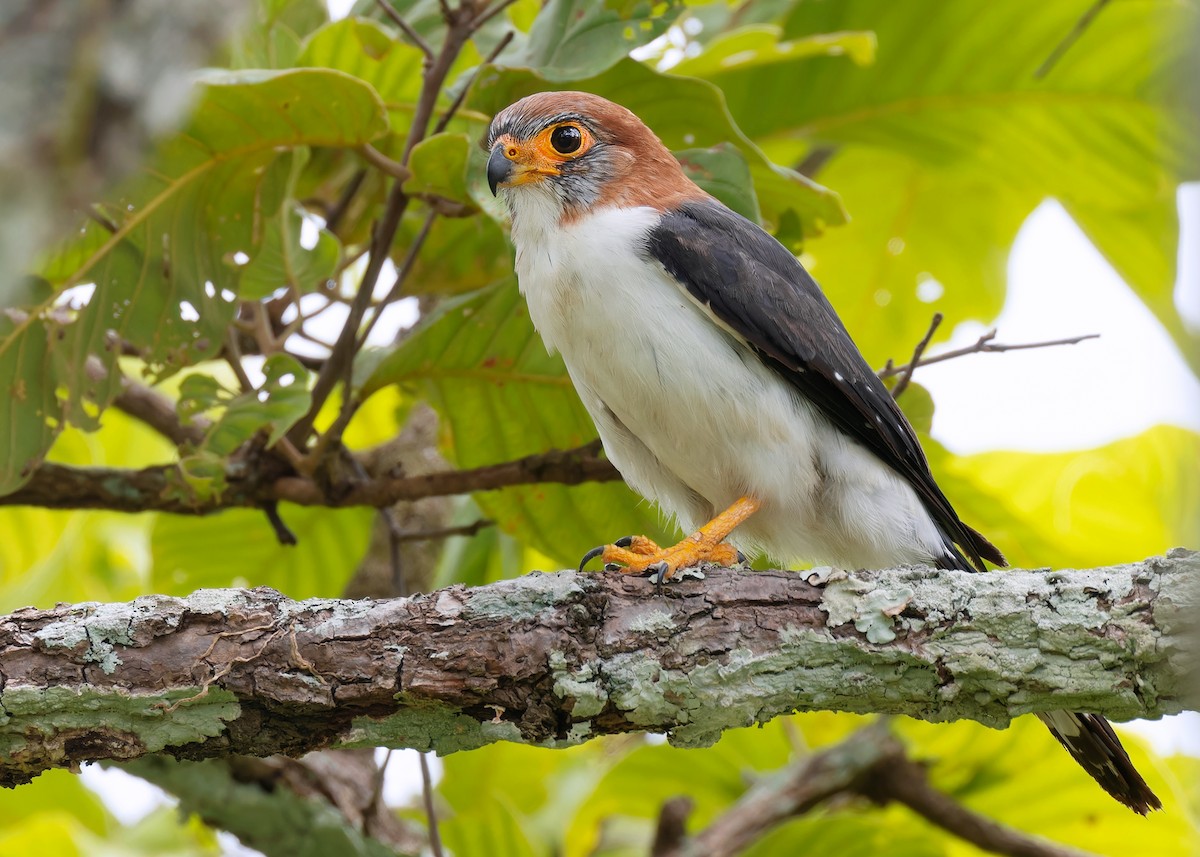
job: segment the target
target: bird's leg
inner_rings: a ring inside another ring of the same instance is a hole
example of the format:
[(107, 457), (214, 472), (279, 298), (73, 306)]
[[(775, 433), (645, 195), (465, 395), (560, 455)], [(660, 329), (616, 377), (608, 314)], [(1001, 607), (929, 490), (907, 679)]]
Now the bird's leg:
[(697, 531), (673, 546), (661, 548), (644, 536), (625, 537), (615, 543), (589, 551), (580, 567), (595, 556), (600, 556), (606, 566), (618, 566), (623, 573), (633, 574), (656, 573), (660, 580), (669, 580), (679, 569), (691, 567), (707, 562), (730, 567), (743, 561), (739, 551), (723, 542), (732, 531), (760, 508), (760, 501), (744, 495)]

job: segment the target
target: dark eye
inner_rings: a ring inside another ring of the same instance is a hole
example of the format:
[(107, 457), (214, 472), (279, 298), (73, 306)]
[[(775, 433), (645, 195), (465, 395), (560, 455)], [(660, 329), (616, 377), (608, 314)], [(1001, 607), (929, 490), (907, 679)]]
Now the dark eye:
[(554, 129), (550, 137), (550, 142), (555, 151), (561, 154), (569, 154), (578, 150), (582, 143), (582, 135), (580, 129), (572, 125), (564, 125)]

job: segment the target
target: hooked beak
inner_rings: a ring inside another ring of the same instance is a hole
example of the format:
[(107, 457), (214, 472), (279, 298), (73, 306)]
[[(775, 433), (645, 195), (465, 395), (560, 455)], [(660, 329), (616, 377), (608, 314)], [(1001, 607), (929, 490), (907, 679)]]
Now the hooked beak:
[(509, 181), (513, 172), (513, 163), (505, 156), (503, 145), (497, 145), (492, 151), (487, 164), (487, 181), (494, 197), (497, 193), (498, 187)]

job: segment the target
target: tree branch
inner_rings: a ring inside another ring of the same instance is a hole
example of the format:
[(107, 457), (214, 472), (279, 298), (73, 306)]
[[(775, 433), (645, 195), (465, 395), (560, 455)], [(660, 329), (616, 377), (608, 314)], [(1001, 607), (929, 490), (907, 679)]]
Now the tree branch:
[(198, 497), (178, 473), (177, 465), (161, 465), (137, 470), (97, 467), (79, 468), (45, 462), (21, 489), (0, 497), (0, 507), (21, 505), (60, 509), (98, 509), (130, 513), (156, 511), (203, 516), (228, 508), (266, 507), (273, 502), (290, 502), (299, 505), (341, 507), (356, 506), (387, 507), (397, 502), (468, 493), (536, 483), (576, 484), (620, 480), (620, 475), (607, 459), (600, 457), (598, 441), (570, 450), (553, 450), (506, 462), (472, 469), (407, 476), (385, 474), (354, 483), (345, 493), (331, 498), (315, 480), (293, 475), (251, 481), (230, 476), (230, 485), (218, 496)]
[(877, 765), (858, 787), (860, 792), (882, 804), (893, 802), (904, 804), (930, 822), (987, 851), (1009, 857), (1084, 857), (1082, 852), (1023, 834), (972, 811), (945, 794), (933, 788), (922, 765), (906, 757), (897, 742), (896, 751), (885, 764)]
[(318, 754), (299, 761), (280, 757), (261, 759), (235, 755), (186, 765), (164, 755), (147, 756), (119, 766), (169, 791), (179, 798), (182, 811), (196, 814), (207, 823), (235, 835), (245, 845), (271, 857), (323, 857), (330, 854), (346, 854), (364, 857), (395, 857), (421, 854), (424, 838), (384, 806), (367, 808), (363, 802), (363, 785), (371, 785), (369, 758), (353, 754)]
[(271, 590), (203, 590), (184, 599), (150, 595), (128, 603), (26, 608), (0, 620), (0, 785), (23, 783), (43, 770), (96, 759), (132, 759), (163, 750), (180, 758), (303, 753), (323, 747), (412, 747), (446, 753), (504, 740), (565, 747), (598, 735), (638, 731), (666, 732), (677, 746), (706, 746), (728, 728), (762, 722), (792, 710), (840, 710), (909, 715), (935, 721), (968, 718), (999, 728), (1019, 714), (1067, 708), (1123, 719), (1158, 716), (1200, 706), (1193, 619), (1200, 608), (1200, 554), (1179, 550), (1144, 562), (1091, 570), (978, 574), (918, 568), (828, 575), (710, 569), (706, 580), (683, 580), (657, 596), (647, 580), (610, 574), (535, 574), (474, 589), (455, 586), (426, 595), (385, 601), (291, 600)]
[(656, 853), (655, 857), (736, 857), (773, 827), (804, 814), (835, 797), (862, 795), (884, 804), (894, 801), (903, 803), (934, 824), (987, 851), (1012, 857), (1086, 857), (1081, 852), (1024, 834), (968, 810), (951, 797), (932, 788), (921, 765), (908, 758), (903, 745), (888, 730), (885, 722), (878, 722), (853, 733), (849, 738), (756, 783), (730, 808), (692, 839), (681, 838), (673, 848)]

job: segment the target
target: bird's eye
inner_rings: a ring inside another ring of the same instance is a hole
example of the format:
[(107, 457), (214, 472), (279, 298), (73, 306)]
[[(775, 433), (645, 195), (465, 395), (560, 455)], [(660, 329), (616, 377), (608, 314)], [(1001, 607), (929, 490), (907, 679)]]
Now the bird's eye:
[(580, 148), (583, 138), (580, 129), (573, 125), (565, 125), (555, 128), (550, 137), (550, 143), (554, 150), (560, 154), (571, 154)]

